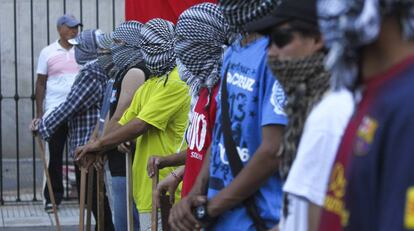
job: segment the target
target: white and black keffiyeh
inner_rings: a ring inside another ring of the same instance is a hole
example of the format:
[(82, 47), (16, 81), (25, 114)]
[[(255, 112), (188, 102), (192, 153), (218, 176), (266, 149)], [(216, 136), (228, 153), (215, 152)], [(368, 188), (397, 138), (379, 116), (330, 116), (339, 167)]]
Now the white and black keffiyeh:
[(78, 64), (83, 65), (90, 61), (95, 60), (98, 56), (98, 48), (105, 49), (110, 49), (112, 42), (112, 38), (110, 34), (105, 33), (98, 29), (89, 29), (83, 31), (74, 39), (76, 43), (75, 48), (75, 58)]
[(114, 63), (113, 63), (111, 54), (109, 50), (105, 50), (107, 51), (100, 52), (98, 53), (97, 62), (100, 67), (104, 70), (106, 74), (112, 78), (113, 77), (114, 77), (119, 70), (117, 67), (115, 67)]
[(143, 56), (140, 49), (135, 47), (130, 46), (126, 44), (124, 45), (117, 44), (113, 44), (111, 48), (112, 58), (113, 61), (117, 68), (122, 69), (126, 69), (131, 66), (133, 66), (143, 61)]
[(235, 31), (242, 32), (245, 25), (246, 24), (264, 16), (269, 13), (277, 6), (280, 4), (281, 0), (219, 0), (219, 6), (228, 22), (230, 25), (231, 29)]
[(332, 75), (332, 87), (337, 88), (344, 86), (354, 88), (358, 73), (358, 62), (359, 58), (357, 50), (363, 46), (371, 43), (378, 38), (381, 26), (382, 16), (398, 9), (403, 30), (403, 36), (407, 39), (414, 39), (414, 1), (410, 0), (318, 0), (318, 12), (320, 28), (324, 36), (326, 47), (330, 50), (325, 63), (327, 69), (331, 71)]
[(176, 30), (176, 35), (175, 52), (177, 56), (177, 61), (180, 71), (180, 77), (189, 85), (193, 96), (198, 95), (199, 89), (204, 86), (211, 90), (218, 80), (222, 61), (223, 49), (228, 40), (228, 25), (222, 13), (216, 4), (208, 3), (203, 3), (195, 6), (188, 9), (181, 14), (177, 23)]
[(140, 32), (142, 25), (140, 22), (134, 21), (129, 21), (122, 23), (114, 30), (113, 34), (113, 38), (115, 41), (111, 48), (112, 57), (113, 61), (117, 67), (121, 70), (126, 69), (130, 66), (138, 63), (143, 61), (143, 56), (139, 45), (141, 38)]
[(120, 24), (114, 31), (112, 35), (113, 39), (119, 40), (126, 43), (127, 44), (135, 47), (139, 47), (140, 42), (141, 38), (141, 34), (140, 32), (142, 25), (141, 23), (137, 21), (131, 20), (132, 21), (127, 21)]
[(81, 32), (75, 39), (77, 44), (76, 44), (74, 49), (75, 53), (75, 59), (78, 64), (83, 65), (90, 61), (91, 61), (97, 58), (97, 50), (98, 46), (96, 42), (96, 37), (95, 32), (97, 31), (93, 29), (89, 29)]
[(96, 33), (96, 42), (98, 47), (102, 49), (110, 49), (112, 44), (112, 37), (111, 33), (105, 33), (99, 30), (98, 30), (94, 33)]
[(173, 69), (176, 64), (175, 58), (176, 58), (174, 50), (175, 37), (174, 26), (171, 22), (158, 18), (149, 21), (141, 27), (141, 33), (142, 36), (141, 41), (141, 47), (145, 62), (147, 67), (153, 75), (157, 76), (161, 76), (168, 73)]

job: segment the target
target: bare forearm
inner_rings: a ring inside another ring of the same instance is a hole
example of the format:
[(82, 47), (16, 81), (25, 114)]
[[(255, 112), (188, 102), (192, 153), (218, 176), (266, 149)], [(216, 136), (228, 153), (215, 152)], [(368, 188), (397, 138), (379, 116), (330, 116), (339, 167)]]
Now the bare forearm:
[(278, 125), (269, 125), (262, 128), (262, 142), (247, 164), (239, 173), (228, 186), (219, 192), (216, 196), (212, 198), (208, 205), (208, 213), (213, 217), (221, 214), (225, 211), (239, 204), (259, 190), (262, 184), (273, 174), (278, 170), (279, 160), (277, 156), (277, 152), (283, 136), (283, 127)]
[(118, 122), (119, 119), (117, 119), (113, 117), (108, 121), (108, 122), (106, 126), (105, 127), (103, 134), (104, 135), (109, 134), (109, 133), (114, 131), (119, 128), (122, 127)]
[(89, 139), (89, 142), (95, 141), (98, 137), (99, 124), (99, 120), (96, 124), (94, 129)]
[(41, 118), (42, 117), (44, 112), (43, 109), (43, 105), (45, 96), (46, 86), (47, 76), (43, 75), (38, 75), (38, 77), (36, 83), (35, 93), (36, 107), (36, 112), (37, 118)]
[(100, 145), (102, 150), (107, 150), (116, 147), (117, 145), (135, 138), (141, 135), (145, 132), (146, 132), (150, 125), (149, 125), (143, 121), (138, 119), (134, 119), (129, 122), (123, 126), (121, 126), (113, 131), (112, 131), (101, 138), (99, 139)]
[(181, 166), (179, 167), (175, 170), (174, 171), (177, 176), (182, 179), (184, 175), (185, 170), (185, 166)]
[(43, 109), (43, 104), (45, 92), (44, 90), (36, 90), (37, 94), (36, 92), (36, 112), (37, 118), (41, 118), (43, 115), (44, 114)]
[(186, 156), (186, 151), (184, 150), (179, 153), (175, 154), (172, 154), (163, 158), (159, 165), (160, 168), (176, 166), (180, 166), (185, 164)]

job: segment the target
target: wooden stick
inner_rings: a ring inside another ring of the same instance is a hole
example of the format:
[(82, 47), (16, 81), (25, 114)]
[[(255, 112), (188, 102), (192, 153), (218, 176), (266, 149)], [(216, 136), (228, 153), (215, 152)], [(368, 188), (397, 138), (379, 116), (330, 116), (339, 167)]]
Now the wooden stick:
[(86, 173), (87, 171), (85, 167), (80, 167), (81, 174), (80, 197), (80, 210), (79, 229), (80, 231), (84, 231), (84, 216), (85, 198), (86, 179)]
[(88, 179), (87, 200), (86, 198), (87, 204), (86, 223), (86, 230), (89, 231), (91, 230), (91, 215), (93, 200), (93, 190), (94, 172), (94, 167), (93, 165), (89, 167), (88, 174)]
[(126, 153), (126, 178), (127, 188), (126, 192), (127, 210), (127, 219), (128, 231), (132, 231), (134, 230), (133, 213), (133, 203), (132, 184), (132, 153), (131, 151)]
[(165, 194), (161, 194), (160, 197), (160, 204), (161, 218), (162, 230), (165, 231), (170, 231), (170, 227), (168, 223), (168, 220), (170, 212), (172, 205), (171, 205), (169, 196)]
[(104, 168), (100, 170), (96, 170), (97, 172), (97, 211), (98, 209), (97, 221), (98, 231), (103, 231), (105, 230), (104, 223), (105, 216), (104, 215), (104, 175)]
[[(157, 231), (158, 229), (158, 219), (157, 202), (157, 198), (156, 198), (153, 193), (152, 200), (152, 205), (151, 224), (151, 231)], [(154, 192), (157, 188), (157, 186), (159, 178), (159, 173), (158, 169), (155, 169), (155, 171), (154, 175), (152, 179), (152, 192)]]
[(46, 159), (45, 150), (42, 142), (39, 136), (36, 136), (36, 140), (38, 144), (40, 151), (40, 158), (42, 159), (45, 173), (46, 177), (46, 181), (48, 189), (49, 196), (52, 203), (52, 206), (56, 224), (56, 229), (59, 231), (61, 230), (60, 223), (57, 211), (56, 203), (52, 186), (47, 163)]

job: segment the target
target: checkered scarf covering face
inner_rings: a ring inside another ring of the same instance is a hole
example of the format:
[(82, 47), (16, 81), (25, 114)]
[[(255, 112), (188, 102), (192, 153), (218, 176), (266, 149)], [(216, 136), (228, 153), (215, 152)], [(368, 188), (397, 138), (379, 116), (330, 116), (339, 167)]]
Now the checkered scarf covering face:
[(323, 61), (325, 57), (325, 53), (318, 53), (301, 59), (282, 61), (269, 57), (269, 66), (283, 88), (287, 97), (287, 103), (284, 108), (288, 118), (288, 123), (285, 130), (282, 148), (278, 155), (280, 156), (280, 166), (279, 170), (281, 177), (285, 179), (295, 158), (300, 139), (302, 134), (305, 122), (311, 110), (321, 99), (323, 95), (329, 88), (330, 74), (325, 70)]
[(112, 78), (112, 76), (113, 78), (118, 71), (119, 73), (119, 69), (115, 67), (115, 66), (112, 60), (112, 56), (110, 52), (106, 51), (104, 52), (100, 52), (98, 53), (97, 62), (100, 67), (104, 70), (106, 74)]
[(118, 69), (122, 70), (134, 65), (143, 61), (143, 56), (139, 45), (141, 38), (140, 32), (142, 25), (139, 21), (129, 21), (122, 23), (114, 30), (113, 35), (113, 39), (121, 43), (114, 43), (111, 47), (112, 58), (114, 63)]
[(211, 90), (218, 80), (221, 66), (224, 47), (228, 39), (228, 25), (217, 5), (210, 3), (203, 3), (194, 6), (183, 12), (180, 16), (176, 26), (176, 35), (175, 52), (177, 55), (177, 64), (179, 64), (181, 77), (190, 87), (192, 95), (198, 95), (199, 89), (204, 86)]
[(104, 33), (99, 30), (98, 30), (99, 32), (97, 36), (96, 34), (96, 42), (98, 47), (104, 49), (110, 49), (112, 44), (112, 37), (111, 33)]
[(239, 32), (243, 32), (244, 25), (255, 20), (260, 18), (271, 12), (274, 8), (280, 4), (281, 0), (219, 0), (219, 6), (228, 22), (230, 25), (231, 30)]
[(404, 38), (409, 39), (414, 39), (414, 1), (410, 0), (318, 0), (317, 4), (320, 28), (325, 40), (325, 44), (329, 51), (325, 64), (327, 68), (332, 74), (332, 87), (337, 88), (344, 86), (352, 88), (355, 87), (357, 77), (359, 73), (358, 66), (359, 56), (357, 51), (362, 47), (373, 42), (378, 38), (381, 26), (381, 22), (384, 15), (398, 11), (399, 12)]
[(168, 73), (173, 69), (176, 64), (176, 56), (174, 50), (175, 37), (174, 26), (171, 22), (162, 19), (156, 18), (158, 19), (152, 19), (142, 26), (141, 31), (142, 38), (140, 43), (143, 55), (147, 68), (151, 71), (152, 75), (156, 76), (160, 76), (164, 75)]
[(141, 38), (141, 34), (140, 32), (142, 25), (141, 23), (137, 21), (131, 20), (132, 21), (127, 21), (122, 23), (117, 27), (116, 28), (113, 33), (113, 39), (119, 40), (124, 42), (130, 46), (139, 47), (140, 42)]
[(77, 37), (76, 40), (78, 43), (75, 47), (75, 58), (77, 63), (81, 65), (85, 65), (86, 63), (96, 59), (98, 54), (97, 51), (98, 46), (96, 42), (96, 36), (95, 31), (97, 30), (91, 29), (90, 29), (82, 31)]

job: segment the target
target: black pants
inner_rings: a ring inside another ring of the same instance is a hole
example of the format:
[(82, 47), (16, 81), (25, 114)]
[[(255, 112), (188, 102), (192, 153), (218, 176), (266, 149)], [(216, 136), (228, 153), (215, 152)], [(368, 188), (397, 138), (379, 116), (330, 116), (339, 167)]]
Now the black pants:
[[(109, 202), (106, 193), (105, 184), (104, 186), (104, 230), (107, 231), (115, 231), (114, 226), (112, 220), (112, 215), (111, 210), (109, 206)], [(96, 222), (97, 220), (98, 215), (97, 208), (97, 182), (96, 178), (97, 174), (97, 172), (93, 167), (94, 175), (93, 181), (92, 204), (92, 212), (95, 219)], [(81, 175), (79, 167), (76, 164), (75, 166), (76, 180), (78, 192), (78, 198), (80, 198), (80, 183)], [(87, 186), (91, 182), (86, 182), (85, 187), (85, 194), (86, 192), (85, 198), (85, 202), (88, 203), (86, 200), (87, 198), (87, 192), (88, 188)], [(97, 226), (95, 226), (95, 230), (97, 230)], [(88, 177), (87, 175), (86, 180), (87, 181)]]
[[(63, 152), (67, 137), (68, 127), (66, 123), (63, 123), (57, 130), (50, 139), (48, 143), (49, 151), (49, 164), (48, 169), (55, 198), (57, 205), (61, 203), (64, 193), (63, 181), (62, 170), (62, 166)], [(46, 203), (51, 203), (48, 190), (47, 185), (45, 185), (43, 192)]]

